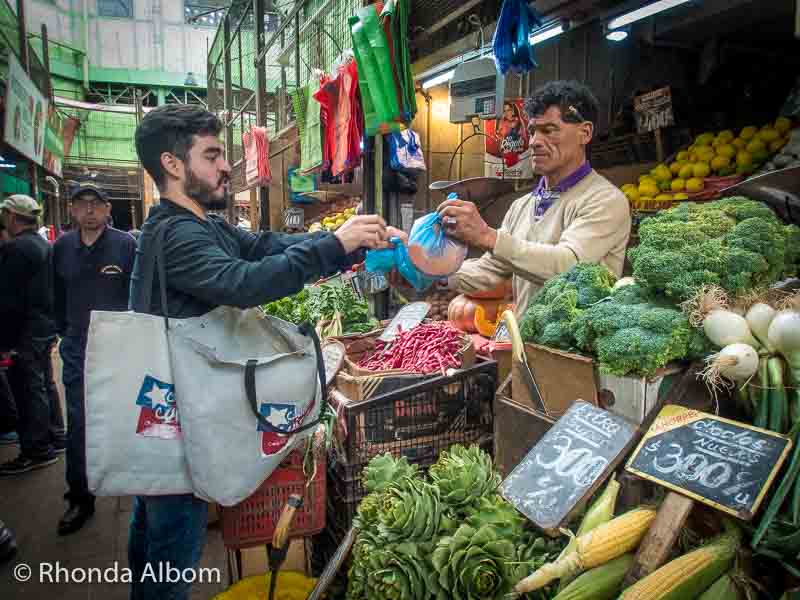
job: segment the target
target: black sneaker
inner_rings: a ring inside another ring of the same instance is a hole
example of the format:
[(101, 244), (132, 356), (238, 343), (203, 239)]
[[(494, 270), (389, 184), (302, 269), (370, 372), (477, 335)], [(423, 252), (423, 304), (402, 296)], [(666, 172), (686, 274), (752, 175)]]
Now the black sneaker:
[(17, 546), (15, 538), (11, 530), (0, 520), (0, 564), (9, 560), (17, 553)]
[(64, 454), (66, 451), (66, 442), (53, 442), (52, 444), (54, 453), (57, 455)]
[(11, 476), (25, 473), (37, 469), (52, 465), (58, 461), (58, 457), (54, 456), (46, 458), (30, 458), (20, 455), (15, 459), (0, 465), (0, 476)]

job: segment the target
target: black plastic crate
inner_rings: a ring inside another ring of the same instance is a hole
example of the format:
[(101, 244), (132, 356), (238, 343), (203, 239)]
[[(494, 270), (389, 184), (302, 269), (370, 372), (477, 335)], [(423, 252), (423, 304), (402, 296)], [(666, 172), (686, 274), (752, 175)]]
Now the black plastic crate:
[(475, 443), (486, 431), (491, 436), (493, 420), (492, 410), (498, 375), (496, 361), (479, 359), (473, 367), (455, 372), (452, 376), (435, 377), (359, 403), (347, 403), (336, 408), (339, 416), (337, 430), (345, 434), (343, 440), (337, 444), (339, 460), (344, 464), (355, 465), (366, 463), (374, 456), (388, 452), (398, 457), (404, 456), (410, 461), (421, 464), (434, 462), (441, 451), (455, 443)]

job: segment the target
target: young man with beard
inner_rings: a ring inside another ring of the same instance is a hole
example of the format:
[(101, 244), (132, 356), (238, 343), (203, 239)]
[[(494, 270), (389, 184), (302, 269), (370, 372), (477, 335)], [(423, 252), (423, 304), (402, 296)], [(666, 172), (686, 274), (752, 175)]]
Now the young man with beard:
[[(141, 162), (161, 191), (161, 202), (152, 209), (142, 229), (131, 291), (131, 307), (138, 312), (162, 315), (158, 277), (154, 272), (150, 306), (144, 306), (142, 256), (147, 252), (157, 225), (173, 216), (164, 237), (167, 307), (169, 317), (182, 318), (200, 316), (222, 305), (244, 308), (258, 306), (299, 292), (305, 284), (347, 268), (361, 259), (361, 248), (387, 247), (389, 237), (399, 234), (376, 216), (356, 216), (334, 233), (288, 235), (269, 232), (254, 234), (235, 227), (207, 212), (227, 208), (231, 167), (226, 160), (224, 147), (218, 138), (223, 125), (215, 115), (199, 107), (186, 105), (165, 105), (148, 112), (136, 130), (136, 146)], [(129, 559), (133, 573), (132, 600), (185, 600), (189, 593), (189, 583), (154, 582), (140, 575), (165, 563), (180, 570), (197, 567), (205, 543), (207, 519), (207, 502), (190, 495), (140, 496), (135, 498), (129, 545)]]
[(58, 525), (58, 535), (66, 535), (78, 531), (94, 513), (95, 499), (88, 489), (86, 466), (84, 394), (84, 373), (85, 353), (91, 310), (124, 311), (128, 306), (130, 279), (135, 257), (135, 241), (129, 234), (106, 226), (111, 210), (111, 204), (104, 190), (91, 180), (80, 181), (72, 187), (69, 194), (71, 216), (76, 228), (61, 236), (54, 245), (55, 287), (55, 309), (57, 325), (62, 338), (60, 351), (63, 362), (63, 381), (66, 398), (68, 423), (66, 479), (68, 488), (65, 498), (69, 505)]
[(489, 227), (473, 203), (456, 200), (443, 203), (439, 209), (449, 233), (486, 253), (481, 258), (466, 261), (450, 281), (451, 286), (465, 293), (496, 289), (503, 281), (512, 278), (517, 315), (524, 314), (530, 300), (546, 281), (568, 270), (578, 262), (602, 263), (619, 277), (622, 273), (631, 224), (629, 204), (620, 190), (590, 167), (589, 151), (599, 110), (597, 100), (587, 87), (575, 81), (552, 81), (537, 89), (525, 105), (529, 116), (530, 146), (534, 172), (542, 176), (533, 191), (513, 203), (499, 229)]

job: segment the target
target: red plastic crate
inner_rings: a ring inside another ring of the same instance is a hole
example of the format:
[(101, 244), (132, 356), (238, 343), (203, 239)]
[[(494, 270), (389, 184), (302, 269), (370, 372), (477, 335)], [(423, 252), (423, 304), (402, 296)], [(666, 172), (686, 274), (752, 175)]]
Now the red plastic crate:
[(234, 507), (222, 507), (221, 518), (224, 545), (231, 549), (239, 549), (271, 543), (275, 528), (285, 504), (291, 494), (297, 493), (303, 496), (303, 505), (296, 513), (289, 537), (304, 537), (318, 533), (325, 528), (326, 504), (326, 459), (324, 453), (316, 458), (317, 462), (316, 472), (308, 489), (302, 470), (303, 452), (295, 449), (260, 487), (248, 498)]

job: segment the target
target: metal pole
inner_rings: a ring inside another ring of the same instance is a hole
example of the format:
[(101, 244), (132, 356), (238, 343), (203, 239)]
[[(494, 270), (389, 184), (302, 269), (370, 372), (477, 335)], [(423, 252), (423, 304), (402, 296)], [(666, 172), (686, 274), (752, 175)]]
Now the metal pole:
[(295, 27), (294, 25), (295, 33), (295, 69), (296, 89), (299, 89), (301, 85), (301, 78), (300, 65), (301, 61), (300, 54), (300, 15), (298, 11), (295, 15)]
[[(20, 57), (22, 66), (25, 70), (26, 74), (30, 75), (30, 57), (26, 26), (25, 0), (17, 0), (17, 9), (18, 27), (20, 42)], [(30, 164), (31, 194), (33, 198), (37, 198), (38, 194), (38, 169), (35, 162), (31, 159)]]
[[(226, 119), (225, 133), (224, 131), (226, 153), (229, 161), (233, 161), (233, 124), (232, 120), (228, 121), (228, 116), (232, 110), (231, 62), (230, 49), (230, 21), (229, 16), (226, 12), (223, 23), (223, 31), (225, 48), (223, 56), (224, 74), (224, 95), (223, 100)], [(229, 198), (229, 203), (227, 211), (227, 217), (229, 222), (235, 226), (235, 195), (234, 198)]]
[[(43, 65), (48, 75), (46, 79), (46, 89), (45, 94), (50, 102), (51, 110), (55, 110), (53, 103), (53, 92), (51, 80), (49, 76), (50, 70), (49, 43), (49, 39), (46, 25), (42, 23), (41, 28), (42, 50), (42, 55)], [(57, 228), (61, 222), (59, 189), (56, 185), (54, 198), (50, 203), (50, 209), (48, 212), (51, 224)], [(62, 170), (63, 168), (63, 160), (62, 162)]]
[[(266, 126), (266, 64), (256, 64), (256, 88), (255, 92), (256, 112), (256, 125), (261, 127)], [(264, 19), (266, 11), (266, 0), (253, 0), (253, 6), (256, 29), (256, 50), (257, 56), (261, 53), (265, 39), (265, 32)], [(258, 186), (256, 201), (261, 213), (260, 225), (261, 229), (269, 229), (264, 226), (265, 220), (263, 214), (269, 214), (269, 188), (265, 186)], [(283, 179), (283, 173), (276, 174)], [(254, 199), (251, 194), (251, 205)], [(256, 211), (251, 210), (251, 214)], [(250, 224), (255, 227), (255, 223)]]

